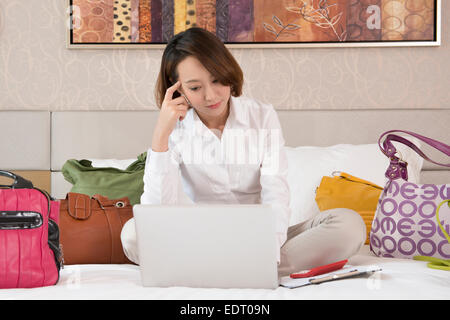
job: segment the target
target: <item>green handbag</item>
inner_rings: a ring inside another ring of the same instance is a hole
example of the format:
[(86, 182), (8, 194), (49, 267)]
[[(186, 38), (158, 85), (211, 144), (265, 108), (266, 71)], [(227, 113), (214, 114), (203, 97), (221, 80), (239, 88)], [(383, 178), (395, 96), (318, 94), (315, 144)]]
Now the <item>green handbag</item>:
[(138, 156), (137, 160), (132, 163), (124, 170), (111, 167), (92, 167), (92, 162), (86, 159), (80, 160), (71, 159), (66, 161), (62, 168), (62, 173), (65, 179), (73, 185), (70, 192), (81, 193), (91, 196), (98, 194), (105, 196), (111, 199), (115, 199), (124, 197), (128, 197), (131, 205), (140, 203), (140, 198), (143, 192), (144, 185), (143, 180), (147, 151)]

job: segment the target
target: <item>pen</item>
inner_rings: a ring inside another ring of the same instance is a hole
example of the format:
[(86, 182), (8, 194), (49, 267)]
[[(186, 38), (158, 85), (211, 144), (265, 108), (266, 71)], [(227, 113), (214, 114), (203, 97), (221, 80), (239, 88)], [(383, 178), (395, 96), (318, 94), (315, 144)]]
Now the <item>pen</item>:
[(361, 271), (359, 271), (356, 269), (355, 269), (345, 273), (331, 275), (320, 278), (317, 278), (311, 279), (308, 281), (312, 284), (317, 284), (328, 281), (351, 277), (354, 276), (361, 274)]

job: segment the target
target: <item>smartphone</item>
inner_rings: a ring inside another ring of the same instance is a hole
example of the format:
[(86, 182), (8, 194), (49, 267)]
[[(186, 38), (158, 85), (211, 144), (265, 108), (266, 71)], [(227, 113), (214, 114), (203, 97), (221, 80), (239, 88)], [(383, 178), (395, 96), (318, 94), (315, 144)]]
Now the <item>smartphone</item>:
[[(173, 94), (173, 95), (172, 99), (179, 98), (177, 97), (183, 96), (187, 103), (188, 104), (189, 108), (193, 108), (193, 107), (189, 100), (185, 95), (186, 94), (184, 94), (178, 90), (176, 90)], [(174, 85), (173, 84), (172, 82), (170, 86)]]
[(186, 95), (182, 93), (178, 93), (182, 96), (183, 96), (189, 107), (189, 108), (193, 108), (193, 107), (189, 100), (186, 96)]
[(172, 99), (173, 99), (177, 98), (181, 96), (181, 94), (177, 89), (173, 94)]
[(344, 266), (348, 261), (347, 259), (325, 265), (312, 268), (312, 269), (300, 271), (299, 272), (290, 274), (291, 279), (292, 278), (303, 278), (310, 277), (327, 273), (343, 268)]

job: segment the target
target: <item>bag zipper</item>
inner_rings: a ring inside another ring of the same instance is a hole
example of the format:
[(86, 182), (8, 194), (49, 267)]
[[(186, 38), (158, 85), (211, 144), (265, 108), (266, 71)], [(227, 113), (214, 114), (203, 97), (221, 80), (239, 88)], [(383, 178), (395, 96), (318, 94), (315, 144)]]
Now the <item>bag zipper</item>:
[[(58, 240), (59, 246), (57, 247), (50, 241), (48, 241), (49, 246), (52, 251), (53, 251), (55, 258), (55, 260), (60, 269), (64, 269), (64, 261), (62, 247)], [(50, 219), (51, 203), (52, 200), (56, 200), (54, 198), (50, 196), (50, 194), (46, 191), (33, 186), (33, 189), (35, 189), (42, 193), (47, 198), (48, 208), (48, 216), (49, 224), (51, 223), (55, 225), (58, 229), (58, 238), (59, 236), (59, 227), (54, 220)], [(59, 280), (59, 271), (58, 274), (58, 278), (57, 283)]]
[(341, 176), (338, 177), (352, 182), (364, 184), (375, 188), (381, 190), (383, 190), (383, 188), (375, 184), (374, 184), (367, 182), (356, 180), (351, 179), (347, 177), (341, 175)]

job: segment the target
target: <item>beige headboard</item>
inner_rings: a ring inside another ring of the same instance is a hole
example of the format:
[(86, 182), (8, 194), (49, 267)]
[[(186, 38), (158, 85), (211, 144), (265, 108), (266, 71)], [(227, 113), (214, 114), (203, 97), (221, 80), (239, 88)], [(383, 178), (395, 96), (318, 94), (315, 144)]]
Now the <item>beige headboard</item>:
[[(47, 189), (55, 198), (63, 198), (72, 185), (65, 181), (60, 171), (62, 166), (67, 159), (100, 158), (131, 159), (149, 148), (153, 131), (158, 115), (158, 111), (63, 111), (59, 112), (37, 111), (0, 111), (0, 126), (3, 130), (0, 140), (0, 169), (14, 171), (32, 179), (35, 184)], [(439, 110), (324, 110), (310, 111), (291, 110), (277, 110), (287, 146), (328, 146), (341, 143), (356, 144), (375, 143), (382, 132), (393, 129), (411, 130), (447, 143), (450, 142), (450, 110)], [(425, 162), (420, 182), (450, 183), (450, 171)], [(424, 149), (431, 155), (438, 155), (430, 149)]]

